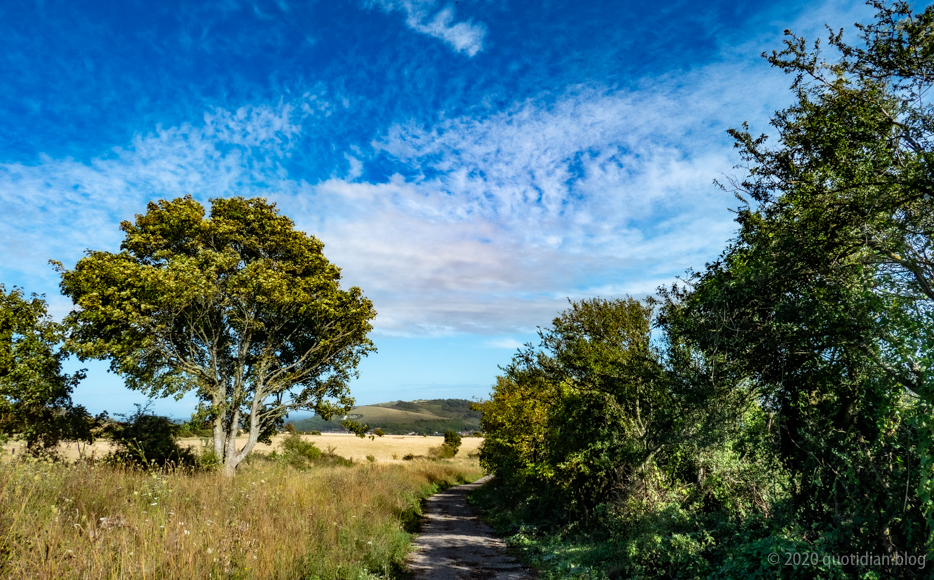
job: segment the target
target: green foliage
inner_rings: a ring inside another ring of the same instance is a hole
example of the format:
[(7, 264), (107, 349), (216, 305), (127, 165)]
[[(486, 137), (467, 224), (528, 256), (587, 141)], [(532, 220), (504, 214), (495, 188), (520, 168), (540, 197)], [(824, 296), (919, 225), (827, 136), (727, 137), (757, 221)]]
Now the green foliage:
[(300, 436), (293, 433), (282, 439), (282, 454), (288, 463), (294, 467), (303, 467), (320, 459), (323, 453), (313, 442), (306, 441)]
[[(737, 212), (739, 231), (718, 260), (645, 304), (595, 300), (576, 303), (541, 334), (541, 346), (521, 353), (497, 380), (491, 400), (480, 404), (486, 436), (480, 459), (498, 477), (490, 495), (502, 521), (535, 562), (539, 551), (570, 544), (594, 557), (576, 562), (632, 578), (914, 578), (927, 572), (896, 566), (841, 566), (823, 557), (844, 554), (929, 554), (934, 547), (934, 295), (932, 163), (934, 159), (934, 108), (923, 99), (934, 81), (934, 6), (915, 14), (907, 4), (870, 2), (878, 10), (875, 23), (860, 27), (862, 42), (854, 47), (842, 42), (842, 32), (830, 34), (835, 59), (790, 33), (784, 50), (768, 56), (770, 63), (793, 75), (795, 103), (772, 118), (779, 137), (775, 146), (743, 129), (732, 131), (748, 174), (729, 183), (744, 204)], [(770, 564), (768, 554), (815, 553), (821, 565), (800, 568)], [(656, 342), (648, 340), (652, 305), (655, 309)], [(556, 575), (568, 572), (542, 563)], [(547, 562), (573, 561), (557, 555)]]
[(136, 465), (144, 467), (159, 467), (193, 465), (197, 463), (195, 455), (187, 448), (180, 447), (176, 440), (181, 429), (168, 418), (156, 415), (150, 411), (152, 402), (150, 401), (145, 405), (136, 404), (136, 411), (129, 416), (117, 415), (122, 421), (109, 423), (104, 429), (118, 448), (107, 457), (109, 461)]
[[(149, 204), (146, 213), (120, 225), (125, 234), (120, 253), (89, 251), (73, 270), (61, 269), (63, 294), (72, 298), (77, 308), (65, 320), (73, 331), (66, 345), (82, 359), (110, 359), (112, 371), (122, 376), (128, 386), (154, 396), (179, 396), (192, 391), (202, 402), (198, 418), (212, 421), (214, 452), (222, 459), (229, 476), (258, 442), (265, 441), (280, 428), (288, 411), (310, 409), (326, 418), (353, 405), (346, 383), (356, 375), (357, 362), (375, 347), (367, 337), (375, 311), (359, 288), (340, 289), (340, 270), (324, 258), (322, 242), (294, 228), (294, 224), (263, 199), (212, 199), (209, 217), (198, 202), (186, 197)], [(234, 438), (241, 427), (249, 433), (246, 445), (238, 450)]]
[(462, 438), (460, 434), (454, 431), (449, 431), (444, 432), (444, 445), (448, 447), (452, 450), (452, 456), (456, 455), (457, 452), (462, 443)]
[(21, 289), (13, 288), (9, 293), (0, 283), (0, 435), (23, 437), (29, 451), (34, 454), (54, 454), (56, 445), (63, 440), (78, 440), (90, 443), (93, 439), (92, 429), (96, 424), (82, 406), (74, 405), (71, 399), (71, 392), (85, 376), (82, 370), (70, 375), (62, 372), (62, 363), (66, 355), (57, 347), (65, 337), (63, 328), (49, 317), (45, 301), (39, 296), (26, 297)]
[(629, 298), (617, 300), (594, 299), (575, 303), (541, 333), (541, 347), (520, 352), (497, 381), (491, 400), (478, 405), (482, 410), (485, 439), (481, 449), (481, 463), (496, 474), (518, 503), (532, 501), (531, 511), (589, 519), (598, 505), (620, 496), (621, 489), (640, 494), (656, 484), (656, 465), (673, 475), (682, 473), (699, 451), (716, 442), (724, 430), (737, 423), (736, 414), (751, 405), (748, 393), (714, 372), (703, 358), (672, 341), (654, 348), (649, 341), (652, 305)]
[(375, 428), (377, 429), (373, 430), (373, 434), (378, 437), (382, 437), (386, 434), (385, 433), (382, 428)]

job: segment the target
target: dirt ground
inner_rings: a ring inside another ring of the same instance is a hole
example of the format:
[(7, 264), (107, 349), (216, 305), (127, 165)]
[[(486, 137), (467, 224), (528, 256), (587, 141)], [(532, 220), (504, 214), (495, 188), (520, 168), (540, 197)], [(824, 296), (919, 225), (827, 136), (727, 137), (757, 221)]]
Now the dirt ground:
[[(320, 450), (327, 451), (331, 446), (337, 455), (364, 462), (367, 455), (373, 455), (378, 462), (392, 462), (401, 461), (406, 454), (427, 455), (429, 448), (441, 445), (444, 437), (436, 436), (407, 436), (387, 435), (380, 437), (362, 439), (350, 434), (328, 434), (318, 435), (302, 435), (304, 439), (314, 442)], [(73, 460), (83, 456), (88, 457), (92, 455), (100, 457), (111, 451), (112, 447), (108, 440), (99, 440), (91, 446), (71, 444), (61, 446), (61, 456)], [(469, 453), (478, 449), (482, 439), (477, 437), (463, 437), (458, 457), (466, 457)], [(260, 443), (255, 447), (254, 452), (267, 453), (279, 448), (283, 435), (273, 437), (271, 446)], [(11, 453), (17, 455), (22, 453), (23, 443), (12, 442), (3, 446), (5, 456), (9, 457)], [(196, 438), (180, 439), (181, 444), (191, 447), (199, 447), (204, 444), (204, 440)], [(243, 445), (246, 441), (246, 437), (238, 439), (238, 445)]]
[(490, 479), (485, 477), (473, 483), (454, 487), (426, 499), (426, 513), (420, 533), (413, 543), (413, 550), (409, 563), (409, 571), (416, 580), (530, 580), (535, 576), (506, 554), (504, 541), (495, 536), (490, 528), (476, 517), (466, 500), (467, 495)]

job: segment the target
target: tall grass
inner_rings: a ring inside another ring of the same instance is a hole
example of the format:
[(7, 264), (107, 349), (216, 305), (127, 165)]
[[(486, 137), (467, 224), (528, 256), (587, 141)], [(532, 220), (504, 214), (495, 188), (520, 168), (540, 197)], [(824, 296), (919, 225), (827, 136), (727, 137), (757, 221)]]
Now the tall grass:
[(0, 464), (0, 578), (151, 578), (155, 579), (188, 578), (360, 578), (392, 575), (404, 561), (410, 537), (405, 526), (418, 516), (421, 498), (442, 487), (479, 476), (477, 464), (418, 461), (402, 465), (371, 464), (315, 467), (303, 472), (284, 463), (259, 460), (243, 467), (233, 481), (215, 473), (160, 473), (85, 464), (68, 465), (31, 461)]

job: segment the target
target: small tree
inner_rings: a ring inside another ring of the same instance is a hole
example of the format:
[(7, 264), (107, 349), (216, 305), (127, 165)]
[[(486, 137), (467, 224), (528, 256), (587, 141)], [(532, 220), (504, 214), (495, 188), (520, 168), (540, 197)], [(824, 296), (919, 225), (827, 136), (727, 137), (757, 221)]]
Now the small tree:
[(450, 448), (452, 457), (456, 454), (462, 442), (462, 438), (460, 434), (451, 430), (447, 430), (444, 435), (444, 445)]
[[(359, 288), (340, 289), (340, 270), (324, 258), (322, 242), (298, 230), (265, 199), (213, 199), (209, 218), (200, 204), (187, 197), (149, 204), (146, 213), (120, 225), (126, 235), (119, 253), (88, 251), (72, 271), (60, 267), (63, 293), (72, 298), (77, 308), (67, 318), (75, 333), (67, 345), (82, 358), (110, 358), (112, 371), (124, 377), (128, 386), (155, 396), (177, 396), (192, 390), (201, 400), (200, 415), (213, 423), (213, 449), (230, 477), (259, 441), (268, 441), (290, 411), (308, 409), (328, 420), (335, 412), (346, 412), (354, 404), (347, 387), (361, 357), (375, 349), (367, 337), (375, 311)], [(240, 428), (247, 432), (247, 441), (238, 449), (235, 436)]]
[(70, 375), (62, 372), (62, 362), (64, 355), (57, 345), (64, 339), (62, 328), (48, 316), (45, 300), (35, 295), (27, 299), (21, 289), (13, 288), (8, 294), (0, 283), (0, 436), (21, 435), (25, 440), (29, 451), (34, 454), (54, 453), (54, 447), (62, 440), (80, 440), (92, 443), (92, 421), (83, 407), (74, 405), (71, 400), (71, 392), (84, 376), (83, 369)]

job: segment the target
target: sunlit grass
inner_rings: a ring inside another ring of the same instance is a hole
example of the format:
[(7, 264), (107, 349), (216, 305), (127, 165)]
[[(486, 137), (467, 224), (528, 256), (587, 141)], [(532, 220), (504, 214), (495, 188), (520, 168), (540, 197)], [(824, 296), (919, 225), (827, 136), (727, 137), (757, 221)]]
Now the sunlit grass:
[(403, 464), (364, 463), (348, 467), (316, 467), (300, 472), (284, 464), (258, 460), (242, 467), (234, 481), (215, 473), (154, 473), (85, 464), (71, 466), (31, 461), (0, 464), (0, 578), (355, 578), (390, 575), (404, 560), (410, 536), (404, 529), (404, 522), (413, 520), (420, 508), (420, 498), (441, 486), (469, 480), (480, 476), (476, 460), (459, 459), (455, 462), (414, 461)]

